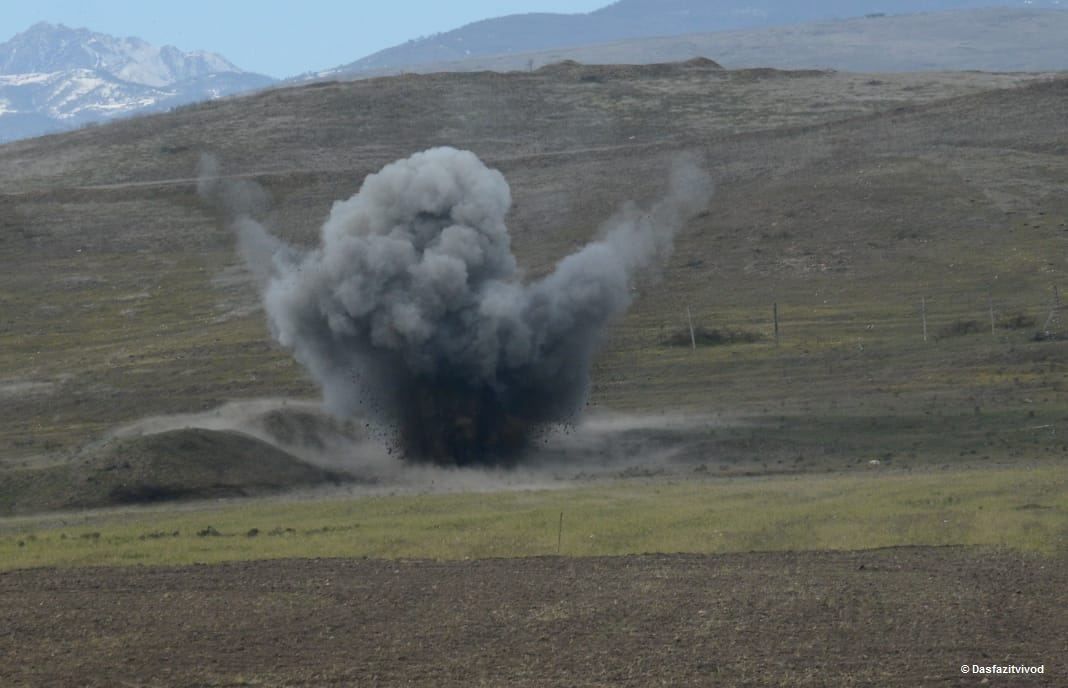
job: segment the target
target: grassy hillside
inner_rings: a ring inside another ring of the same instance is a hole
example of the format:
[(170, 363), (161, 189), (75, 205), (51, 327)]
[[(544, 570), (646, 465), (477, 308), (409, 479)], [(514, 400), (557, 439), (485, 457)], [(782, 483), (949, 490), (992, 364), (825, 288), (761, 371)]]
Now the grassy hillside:
[[(147, 415), (209, 409), (230, 398), (316, 395), (288, 354), (270, 342), (255, 293), (232, 253), (232, 239), (197, 202), (192, 175), (201, 151), (217, 152), (229, 173), (253, 176), (272, 193), (271, 225), (284, 237), (310, 244), (332, 201), (355, 193), (363, 177), (387, 162), (435, 144), (470, 148), (509, 177), (516, 202), (509, 222), (520, 263), (536, 276), (591, 236), (623, 200), (655, 198), (672, 155), (691, 150), (705, 156), (718, 188), (713, 210), (685, 229), (666, 272), (641, 284), (633, 311), (612, 331), (596, 369), (593, 404), (619, 410), (692, 410), (747, 422), (725, 440), (731, 448), (756, 451), (778, 468), (853, 464), (873, 458), (901, 463), (1059, 456), (1066, 451), (1061, 428), (1068, 415), (1065, 393), (1066, 314), (1050, 318), (1054, 287), (1063, 287), (1068, 214), (1064, 104), (1068, 79), (971, 73), (873, 76), (817, 72), (731, 71), (697, 64), (641, 67), (558, 66), (533, 73), (413, 76), (282, 90), (0, 147), (0, 457), (8, 468), (62, 464), (81, 446), (117, 424)], [(688, 305), (699, 328), (754, 332), (756, 341), (690, 349), (669, 344), (685, 325)], [(779, 304), (781, 344), (775, 346), (770, 313)], [(929, 341), (922, 337), (921, 301), (926, 301)]]
[(903, 472), (880, 469), (852, 475), (814, 475), (710, 481), (699, 478), (667, 482), (630, 481), (578, 489), (470, 494), (234, 503), (179, 509), (121, 509), (90, 514), (8, 519), (0, 526), (0, 569), (57, 565), (183, 564), (298, 557), (347, 557), (459, 559), (551, 555), (590, 556), (683, 552), (705, 553), (814, 550), (849, 550), (918, 545), (990, 546), (1059, 556), (1068, 551), (1068, 503), (1063, 465), (1008, 469)]

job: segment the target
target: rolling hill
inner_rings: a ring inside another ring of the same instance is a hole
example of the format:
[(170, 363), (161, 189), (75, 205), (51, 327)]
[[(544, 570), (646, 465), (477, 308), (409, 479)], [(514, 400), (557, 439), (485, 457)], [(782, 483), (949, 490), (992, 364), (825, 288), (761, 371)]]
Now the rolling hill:
[(952, 70), (1014, 71), (1055, 71), (1068, 69), (1068, 53), (1063, 48), (1063, 37), (1068, 31), (1068, 9), (1019, 8), (984, 8), (932, 13), (864, 16), (850, 19), (698, 33), (697, 24), (681, 33), (603, 42), (588, 41), (563, 47), (516, 51), (504, 51), (478, 56), (457, 56), (399, 66), (373, 63), (323, 72), (318, 78), (357, 78), (410, 72), (425, 73), (444, 71), (520, 71), (568, 60), (589, 64), (642, 64), (681, 61), (703, 56), (730, 68), (830, 69), (859, 72), (941, 71)]
[[(44, 470), (76, 460), (80, 447), (141, 416), (211, 410), (230, 398), (315, 397), (317, 392), (288, 354), (270, 341), (254, 287), (234, 254), (233, 237), (196, 198), (195, 168), (201, 152), (217, 153), (228, 173), (263, 183), (272, 200), (266, 223), (297, 244), (311, 244), (333, 201), (353, 195), (366, 174), (415, 151), (444, 143), (472, 150), (509, 178), (515, 203), (508, 222), (519, 263), (535, 277), (588, 240), (621, 202), (656, 198), (671, 160), (679, 151), (700, 154), (718, 185), (713, 209), (684, 229), (665, 273), (638, 284), (634, 308), (611, 332), (594, 372), (593, 405), (634, 413), (698, 412), (719, 420), (707, 427), (711, 456), (745, 455), (780, 471), (850, 466), (873, 459), (905, 466), (953, 461), (1030, 461), (1067, 451), (1056, 429), (1068, 412), (1063, 319), (1052, 290), (1065, 284), (1068, 217), (1064, 76), (980, 73), (850, 74), (822, 71), (726, 70), (704, 60), (678, 64), (637, 66), (555, 65), (531, 72), (416, 75), (279, 89), (0, 147), (0, 455), (4, 471)], [(699, 328), (755, 334), (723, 344), (709, 336), (696, 351), (674, 345), (688, 308)], [(781, 317), (778, 347), (771, 327), (773, 303)]]
[[(898, 0), (893, 3), (865, 1), (800, 3), (777, 0), (731, 0), (712, 2), (705, 0), (620, 0), (588, 14), (520, 14), (488, 19), (432, 36), (419, 38), (375, 53), (343, 66), (320, 73), (319, 77), (355, 76), (406, 71), (439, 71), (433, 65), (494, 56), (498, 57), (616, 42), (638, 38), (665, 37), (714, 32), (736, 31), (870, 16), (875, 17), (985, 8), (993, 4), (979, 0)], [(999, 3), (1004, 10), (1064, 9), (1057, 0), (1028, 0)], [(789, 67), (764, 59), (758, 66)], [(615, 61), (643, 62), (637, 57)], [(662, 54), (659, 59), (643, 61), (667, 61)], [(692, 54), (671, 59), (688, 59)]]

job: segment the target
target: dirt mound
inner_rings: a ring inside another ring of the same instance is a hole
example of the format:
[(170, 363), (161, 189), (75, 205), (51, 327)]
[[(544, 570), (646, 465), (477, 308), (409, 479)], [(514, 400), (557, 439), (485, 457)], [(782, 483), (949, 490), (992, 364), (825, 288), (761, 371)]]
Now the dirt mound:
[(673, 62), (642, 64), (585, 64), (570, 59), (548, 64), (538, 69), (536, 73), (566, 80), (576, 80), (586, 82), (598, 82), (606, 80), (622, 80), (642, 78), (668, 78), (695, 71), (720, 71), (724, 68), (714, 61), (706, 58), (699, 57), (683, 62)]
[(40, 469), (19, 471), (0, 477), (3, 482), (0, 491), (6, 498), (0, 505), (0, 512), (98, 507), (165, 501), (247, 496), (282, 491), (297, 487), (344, 482), (350, 478), (344, 474), (315, 467), (268, 443), (241, 433), (196, 428), (175, 430), (137, 437), (116, 439), (84, 451), (71, 463)]
[(365, 438), (366, 434), (361, 432), (353, 423), (343, 423), (318, 410), (283, 407), (266, 412), (254, 421), (254, 427), (263, 431), (276, 443), (284, 447), (294, 449), (309, 449), (321, 451), (339, 443), (352, 443)]
[(700, 69), (721, 70), (725, 68), (715, 61), (705, 57), (696, 57), (682, 63), (683, 66), (690, 69)]

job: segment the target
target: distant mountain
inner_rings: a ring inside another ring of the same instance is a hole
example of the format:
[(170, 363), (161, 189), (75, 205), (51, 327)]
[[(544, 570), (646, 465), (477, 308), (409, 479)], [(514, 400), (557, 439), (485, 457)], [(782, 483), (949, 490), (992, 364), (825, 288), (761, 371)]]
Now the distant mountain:
[[(387, 71), (394, 72), (429, 64), (438, 64), (491, 55), (506, 55), (618, 41), (627, 39), (724, 31), (873, 15), (932, 12), (983, 7), (995, 4), (988, 0), (826, 0), (817, 4), (787, 0), (621, 0), (589, 14), (520, 14), (479, 21), (448, 32), (415, 40), (383, 50), (346, 65), (314, 75), (318, 78)], [(1006, 6), (1034, 8), (1068, 8), (1067, 0), (1010, 0), (999, 3)]]
[[(753, 29), (634, 39), (524, 53), (491, 55), (450, 62), (412, 66), (403, 70), (415, 72), (513, 71), (540, 67), (569, 60), (585, 64), (639, 64), (680, 62), (699, 57), (711, 59), (727, 68), (770, 67), (782, 69), (831, 69), (856, 72), (956, 71), (969, 70), (1000, 72), (1043, 72), (1068, 70), (1068, 49), (1064, 46), (1068, 30), (1068, 10), (994, 8), (860, 18)], [(371, 77), (400, 71), (383, 69), (342, 75), (348, 78)]]
[(185, 52), (171, 46), (157, 47), (137, 38), (118, 38), (85, 30), (40, 22), (0, 46), (0, 141), (13, 140), (134, 114), (168, 109), (179, 105), (265, 87), (275, 81), (268, 77), (243, 71), (219, 55), (203, 51)]

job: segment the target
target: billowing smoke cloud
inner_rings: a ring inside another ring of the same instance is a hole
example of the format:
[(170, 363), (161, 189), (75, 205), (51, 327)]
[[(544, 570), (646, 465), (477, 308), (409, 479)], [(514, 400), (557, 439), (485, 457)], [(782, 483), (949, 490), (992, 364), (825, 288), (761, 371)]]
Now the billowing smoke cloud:
[(707, 206), (713, 184), (692, 160), (678, 159), (672, 170), (667, 195), (648, 209), (629, 203), (604, 225), (598, 239), (561, 261), (552, 273), (534, 282), (521, 281), (505, 221), (511, 202), (510, 188), (500, 172), (487, 168), (473, 153), (438, 147), (394, 163), (367, 177), (356, 196), (335, 204), (321, 231), (321, 246), (302, 253), (270, 235), (252, 216), (262, 198), (244, 182), (221, 182), (211, 160), (202, 164), (200, 192), (222, 204), (237, 232), (242, 256), (262, 281), (264, 301), (273, 336), (290, 350), (321, 386), (327, 408), (340, 416), (369, 415), (388, 423), (406, 459), (453, 465), (513, 462), (536, 431), (548, 424), (571, 421), (586, 402), (591, 361), (607, 324), (627, 310), (636, 274), (663, 261), (670, 253), (676, 231)]

